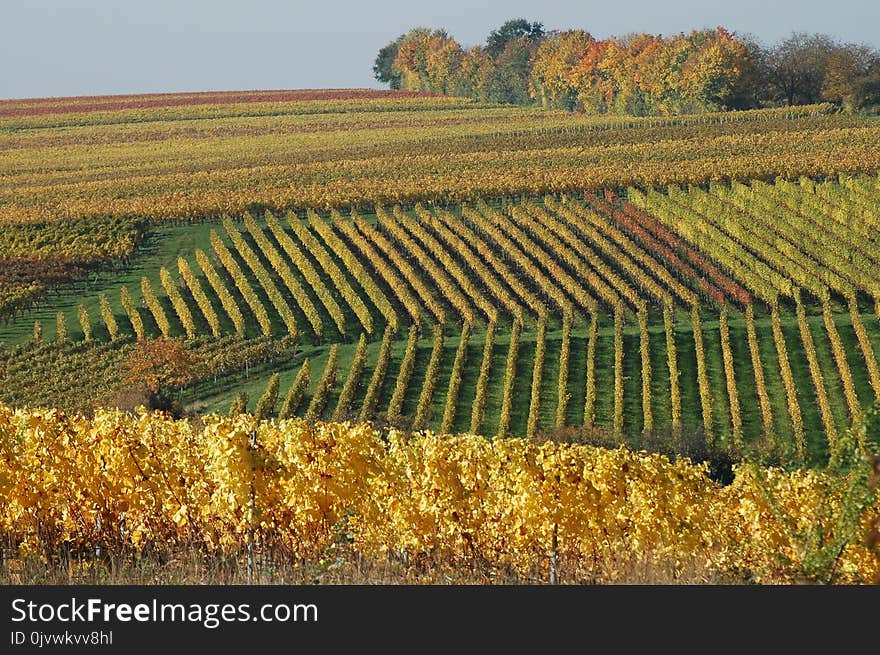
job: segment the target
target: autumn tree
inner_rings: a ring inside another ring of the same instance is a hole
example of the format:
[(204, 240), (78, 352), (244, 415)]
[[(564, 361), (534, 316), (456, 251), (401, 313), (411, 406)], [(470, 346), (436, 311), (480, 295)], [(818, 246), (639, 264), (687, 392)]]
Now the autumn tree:
[(433, 39), (429, 42), (425, 57), (425, 75), (427, 79), (427, 89), (432, 91), (450, 95), (454, 94), (457, 86), (456, 81), (460, 63), (463, 54), (461, 46), (453, 39), (443, 38), (439, 39)]
[(644, 67), (650, 60), (645, 51), (652, 53), (657, 51), (658, 45), (655, 37), (648, 34), (631, 34), (618, 39), (612, 39), (613, 43), (605, 50), (604, 55), (597, 66), (597, 73), (604, 83), (602, 86), (605, 111), (611, 113), (643, 115), (650, 112), (644, 97), (644, 89), (651, 88), (650, 82), (641, 81), (639, 67)]
[(731, 90), (728, 100), (728, 104), (731, 109), (752, 109), (762, 107), (767, 101), (769, 97), (769, 85), (767, 71), (767, 55), (766, 50), (754, 36), (738, 34), (735, 38), (744, 50), (743, 56), (739, 63), (740, 67), (740, 72), (738, 80)]
[(458, 96), (471, 98), (478, 101), (487, 102), (488, 96), (489, 82), (493, 75), (495, 68), (495, 63), (486, 50), (480, 46), (476, 46), (467, 50), (463, 51), (459, 59), (457, 73), (454, 77), (454, 87), (453, 94)]
[(64, 313), (59, 311), (56, 316), (56, 342), (59, 344), (65, 344), (68, 338), (68, 332)]
[(536, 49), (530, 73), (529, 86), (531, 97), (546, 108), (555, 108), (574, 109), (577, 103), (578, 89), (578, 78), (575, 71), (579, 63), (589, 56), (595, 41), (588, 32), (580, 30), (551, 33), (545, 38)]
[(162, 338), (150, 340), (143, 340), (138, 343), (123, 364), (122, 378), (124, 384), (145, 389), (149, 395), (150, 407), (160, 409), (173, 409), (174, 393), (191, 382), (195, 377), (195, 370), (199, 360), (181, 340)]
[(879, 54), (866, 45), (847, 44), (836, 47), (829, 55), (825, 63), (825, 71), (821, 91), (821, 95), (824, 100), (840, 105), (847, 109), (852, 109), (877, 102), (877, 96), (870, 91), (872, 71), (877, 80), (877, 72), (880, 67)]
[(666, 39), (648, 34), (640, 34), (630, 39), (627, 45), (628, 61), (620, 72), (622, 77), (630, 77), (624, 86), (629, 92), (627, 106), (631, 108), (627, 113), (639, 115), (674, 114), (690, 110), (686, 105), (682, 79), (685, 65), (695, 48), (690, 39), (683, 35), (677, 35)]
[(577, 106), (589, 112), (596, 113), (604, 113), (610, 110), (610, 104), (615, 96), (618, 87), (613, 77), (609, 75), (607, 63), (619, 49), (616, 43), (611, 40), (604, 40), (590, 42), (585, 54), (573, 67), (568, 76), (568, 82), (577, 95)]
[(584, 30), (545, 33), (542, 25), (519, 18), (509, 21), (490, 33), (485, 44), (465, 49), (442, 29), (415, 28), (380, 50), (373, 69), (378, 79), (396, 88), (468, 97), (483, 102), (522, 104), (538, 103), (547, 108), (581, 109), (587, 112), (641, 115), (671, 115), (830, 101), (850, 110), (880, 105), (880, 54), (865, 45), (841, 44), (826, 35), (796, 33), (769, 49), (750, 36), (740, 36), (721, 27), (665, 36), (636, 33), (597, 41)]
[[(398, 45), (392, 68), (392, 74), (398, 76), (400, 80), (400, 88), (405, 90), (426, 91), (433, 91), (429, 69), (429, 61), (433, 52), (443, 49), (450, 40), (445, 30), (432, 30), (425, 28), (416, 28), (402, 36)], [(435, 69), (435, 79), (438, 74)]]
[(880, 108), (880, 56), (875, 57), (866, 74), (861, 81), (859, 105), (877, 112)]
[(733, 38), (733, 34), (720, 27), (713, 31), (693, 33), (689, 39), (691, 46), (687, 59), (682, 67), (681, 86), (683, 95), (690, 102), (692, 111), (717, 111), (730, 109), (739, 95), (743, 92), (741, 79), (749, 67), (749, 51), (743, 43)]

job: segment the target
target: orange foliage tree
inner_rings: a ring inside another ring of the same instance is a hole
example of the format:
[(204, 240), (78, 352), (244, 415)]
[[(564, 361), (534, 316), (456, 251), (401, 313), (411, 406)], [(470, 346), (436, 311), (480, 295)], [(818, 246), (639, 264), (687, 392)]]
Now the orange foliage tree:
[(195, 377), (198, 359), (181, 340), (162, 338), (140, 341), (123, 364), (123, 383), (135, 387), (143, 387), (149, 392), (151, 405), (155, 408), (168, 408), (171, 404), (171, 395), (173, 391), (189, 384)]
[[(464, 96), (483, 101), (523, 103), (531, 100), (547, 108), (580, 109), (596, 113), (619, 113), (639, 115), (664, 115), (716, 111), (738, 106), (744, 97), (742, 86), (752, 63), (746, 43), (722, 27), (663, 37), (647, 34), (635, 34), (598, 41), (584, 30), (568, 30), (511, 40), (501, 52), (493, 55), (490, 48), (481, 46), (465, 50), (443, 30), (414, 29), (401, 37), (397, 43), (392, 73), (403, 89)], [(513, 83), (524, 65), (528, 86), (527, 93), (510, 93), (498, 88), (500, 82)]]
[(545, 108), (550, 107), (574, 108), (578, 92), (577, 77), (572, 74), (579, 62), (588, 59), (596, 42), (588, 32), (581, 30), (571, 30), (552, 35), (542, 41), (535, 54), (531, 70), (530, 83), (530, 95)]

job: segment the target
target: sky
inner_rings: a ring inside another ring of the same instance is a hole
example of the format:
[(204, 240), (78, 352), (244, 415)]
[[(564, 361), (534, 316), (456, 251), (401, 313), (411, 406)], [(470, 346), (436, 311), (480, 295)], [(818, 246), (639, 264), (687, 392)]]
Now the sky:
[(0, 0), (0, 98), (214, 90), (379, 87), (372, 75), (372, 63), (379, 48), (414, 26), (442, 27), (465, 46), (483, 43), (487, 34), (508, 19), (522, 17), (543, 23), (546, 29), (585, 29), (598, 38), (634, 32), (669, 34), (720, 25), (771, 44), (795, 31), (824, 32), (842, 41), (864, 43), (880, 49), (880, 3), (876, 0), (830, 0), (799, 2), (788, 0), (614, 0), (601, 2), (545, 0), (433, 0), (424, 4), (413, 0), (237, 0)]

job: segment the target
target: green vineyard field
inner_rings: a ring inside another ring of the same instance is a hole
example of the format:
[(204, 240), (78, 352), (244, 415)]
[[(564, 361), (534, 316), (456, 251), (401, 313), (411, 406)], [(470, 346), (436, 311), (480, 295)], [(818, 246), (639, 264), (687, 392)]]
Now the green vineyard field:
[[(452, 208), (379, 208), (372, 214), (251, 215), (244, 220), (161, 227), (149, 235), (129, 268), (62, 287), (50, 301), (0, 328), (0, 339), (7, 344), (0, 374), (0, 401), (20, 405), (53, 405), (72, 410), (114, 398), (120, 363), (134, 347), (137, 323), (147, 339), (165, 335), (185, 340), (201, 362), (197, 379), (179, 394), (191, 409), (225, 412), (236, 395), (246, 391), (252, 411), (273, 373), (280, 373), (280, 398), (284, 398), (307, 357), (312, 377), (297, 413), (323, 419), (368, 419), (401, 427), (507, 436), (599, 431), (620, 439), (686, 432), (733, 452), (770, 451), (790, 461), (822, 462), (830, 444), (880, 393), (877, 353), (880, 348), (880, 219), (878, 178), (841, 176), (839, 180), (758, 182), (546, 196), (491, 203), (479, 201)], [(316, 406), (311, 403), (324, 372), (334, 384)], [(330, 346), (336, 346), (336, 371), (325, 371)], [(390, 353), (375, 376), (384, 334)], [(374, 377), (369, 416), (360, 409)], [(67, 334), (64, 343), (58, 341), (59, 312)], [(71, 375), (83, 378), (84, 388), (70, 384)], [(34, 320), (40, 323), (40, 343), (34, 341)]]

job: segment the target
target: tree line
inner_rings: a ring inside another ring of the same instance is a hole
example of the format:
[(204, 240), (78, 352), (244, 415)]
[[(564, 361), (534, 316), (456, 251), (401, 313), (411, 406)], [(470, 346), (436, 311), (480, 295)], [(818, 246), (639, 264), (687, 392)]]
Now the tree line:
[(519, 19), (510, 20), (489, 34), (484, 44), (465, 48), (443, 29), (414, 28), (380, 49), (373, 66), (376, 79), (394, 89), (422, 91), (472, 98), (479, 101), (583, 110), (592, 113), (662, 115), (831, 102), (851, 111), (875, 111), (880, 104), (880, 53), (865, 44), (842, 43), (826, 35), (797, 33), (770, 47), (720, 27), (667, 36), (638, 33), (598, 40), (585, 30), (546, 31), (541, 23)]

